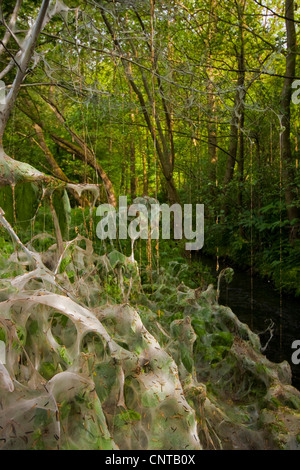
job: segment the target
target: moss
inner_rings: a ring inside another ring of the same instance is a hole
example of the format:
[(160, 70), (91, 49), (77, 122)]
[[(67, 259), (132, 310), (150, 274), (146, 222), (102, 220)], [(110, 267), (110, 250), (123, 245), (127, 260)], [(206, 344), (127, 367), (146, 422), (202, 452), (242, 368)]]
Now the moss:
[(272, 397), (270, 401), (270, 404), (276, 408), (280, 408), (278, 407), (282, 406), (282, 404), (277, 398), (273, 397)]

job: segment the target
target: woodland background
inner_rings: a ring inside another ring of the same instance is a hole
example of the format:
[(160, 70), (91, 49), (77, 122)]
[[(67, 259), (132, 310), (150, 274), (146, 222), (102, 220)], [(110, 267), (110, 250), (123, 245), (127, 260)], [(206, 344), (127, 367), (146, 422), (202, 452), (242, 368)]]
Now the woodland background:
[[(1, 0), (0, 5), (0, 79), (5, 82), (6, 98), (0, 106), (0, 274), (0, 340), (6, 343), (7, 363), (0, 366), (0, 448), (67, 449), (237, 449), (299, 449), (300, 392), (291, 386), (291, 371), (286, 361), (276, 365), (265, 358), (260, 340), (230, 309), (219, 304), (221, 280), (230, 282), (233, 274), (231, 267), (220, 270), (220, 261), (269, 280), (280, 295), (300, 295), (299, 136), (300, 115), (298, 102), (300, 13), (294, 0), (181, 0), (64, 0)], [(127, 195), (132, 202), (139, 196), (144, 203), (202, 203), (205, 207), (205, 242), (200, 254), (184, 251), (184, 240), (136, 241), (132, 254), (130, 243), (96, 239), (96, 205), (108, 202), (117, 207), (118, 195)], [(217, 282), (201, 260), (202, 253), (216, 261)]]

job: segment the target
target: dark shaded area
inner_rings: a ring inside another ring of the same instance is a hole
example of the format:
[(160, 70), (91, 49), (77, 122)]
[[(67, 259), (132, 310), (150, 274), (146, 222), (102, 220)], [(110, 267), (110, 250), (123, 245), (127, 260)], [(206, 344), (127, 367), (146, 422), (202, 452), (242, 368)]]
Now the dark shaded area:
[[(260, 335), (262, 346), (265, 346), (270, 337), (270, 332), (266, 331), (271, 322), (274, 321), (273, 332), (273, 336), (269, 343), (265, 353), (268, 359), (274, 362), (278, 363), (284, 360), (288, 361), (291, 367), (293, 376), (292, 384), (300, 390), (300, 365), (294, 365), (291, 360), (291, 356), (294, 351), (291, 347), (294, 340), (300, 339), (300, 299), (285, 295), (280, 296), (280, 293), (273, 288), (271, 283), (254, 275), (251, 282), (251, 273), (248, 271), (242, 271), (234, 268), (235, 273), (232, 281), (228, 286), (224, 280), (221, 281), (220, 296), (220, 304), (229, 306), (241, 321), (247, 324), (256, 333), (262, 333)], [(213, 276), (217, 278), (218, 274), (216, 271), (216, 260), (200, 253), (199, 257), (202, 263), (210, 268)], [(221, 261), (219, 272), (229, 265)]]

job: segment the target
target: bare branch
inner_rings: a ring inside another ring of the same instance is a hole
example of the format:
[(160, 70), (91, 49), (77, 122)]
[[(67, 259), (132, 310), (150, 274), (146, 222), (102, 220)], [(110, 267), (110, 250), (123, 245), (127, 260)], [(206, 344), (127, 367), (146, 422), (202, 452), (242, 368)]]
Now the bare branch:
[(275, 16), (281, 18), (285, 20), (291, 21), (295, 23), (300, 24), (300, 21), (297, 20), (293, 18), (294, 19), (291, 19), (285, 15), (281, 15), (276, 12), (272, 9), (266, 5), (263, 4), (257, 0), (254, 0), (256, 4), (264, 8), (269, 11)]
[(5, 49), (5, 47), (8, 43), (10, 38), (14, 33), (13, 34), (14, 27), (16, 23), (17, 17), (23, 0), (17, 0), (16, 3), (14, 10), (11, 17), (8, 25), (5, 25), (4, 16), (3, 18), (2, 8), (1, 11), (1, 20), (6, 27), (6, 31), (2, 41), (1, 40), (0, 52), (0, 56), (1, 56)]
[(6, 103), (0, 113), (0, 142), (2, 143), (3, 134), (12, 109), (14, 105), (22, 82), (25, 76), (29, 63), (31, 59), (40, 33), (45, 23), (47, 12), (50, 2), (50, 0), (43, 0), (37, 19), (32, 28), (29, 30), (24, 42), (24, 49), (21, 55), (20, 61), (16, 76), (11, 89), (6, 99)]

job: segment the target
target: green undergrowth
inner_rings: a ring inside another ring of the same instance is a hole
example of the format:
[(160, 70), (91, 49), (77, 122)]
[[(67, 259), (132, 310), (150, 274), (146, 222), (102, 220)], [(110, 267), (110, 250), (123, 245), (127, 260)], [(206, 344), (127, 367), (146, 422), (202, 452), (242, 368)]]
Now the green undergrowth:
[[(0, 231), (0, 339), (5, 346), (5, 357), (0, 366), (0, 449), (99, 449), (150, 450), (251, 449), (299, 449), (300, 392), (291, 386), (291, 371), (288, 363), (273, 364), (262, 354), (259, 337), (240, 321), (230, 309), (218, 304), (219, 290), (213, 285), (211, 276), (201, 263), (192, 263), (189, 253), (185, 258), (182, 244), (166, 240), (136, 241), (134, 247), (128, 242), (98, 240), (94, 235), (97, 221), (94, 211), (80, 208), (70, 212), (72, 222), (64, 233), (63, 246), (59, 248), (51, 214), (45, 203), (24, 232), (16, 223)], [(228, 269), (219, 274), (229, 283), (233, 272)]]
[[(51, 235), (42, 234), (28, 244), (37, 265), (31, 267), (22, 249), (14, 250), (11, 243), (1, 238), (0, 338), (6, 345), (6, 363), (0, 368), (0, 444), (2, 449), (171, 449), (298, 448), (300, 393), (290, 385), (291, 375), (288, 363), (273, 364), (260, 353), (260, 339), (227, 308), (218, 304), (216, 291), (207, 278), (195, 288), (183, 282), (191, 276), (189, 259), (175, 258), (168, 262), (161, 255), (159, 269), (154, 262), (151, 271), (142, 260), (142, 277), (138, 261), (109, 245), (95, 253), (92, 241), (79, 235), (65, 246), (63, 256), (59, 258)], [(281, 415), (281, 425), (274, 419)]]

